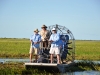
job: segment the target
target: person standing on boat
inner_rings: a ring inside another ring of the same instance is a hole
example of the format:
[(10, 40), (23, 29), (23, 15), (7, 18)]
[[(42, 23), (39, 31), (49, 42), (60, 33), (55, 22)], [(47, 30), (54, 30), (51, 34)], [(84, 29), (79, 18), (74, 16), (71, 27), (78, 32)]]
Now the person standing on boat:
[(44, 46), (42, 47), (47, 47), (48, 45), (48, 40), (50, 36), (50, 32), (47, 30), (47, 26), (45, 25), (44, 25), (41, 27), (42, 29), (39, 34), (41, 35), (41, 37), (42, 43), (40, 43)]
[(60, 37), (60, 36), (57, 32), (56, 28), (53, 28), (52, 31), (52, 36), (51, 34), (49, 41), (51, 42), (50, 55), (51, 53), (50, 60), (51, 58), (51, 63), (53, 63), (53, 55), (56, 54), (57, 56), (57, 63), (60, 64), (60, 45), (59, 47), (60, 43), (59, 45)]
[(37, 33), (39, 32), (37, 28), (35, 31), (34, 29), (34, 34), (30, 37), (31, 45), (29, 53), (30, 53), (30, 62), (32, 62), (32, 56), (34, 52), (35, 55), (35, 62), (37, 62), (39, 49), (39, 44), (41, 40), (41, 36)]

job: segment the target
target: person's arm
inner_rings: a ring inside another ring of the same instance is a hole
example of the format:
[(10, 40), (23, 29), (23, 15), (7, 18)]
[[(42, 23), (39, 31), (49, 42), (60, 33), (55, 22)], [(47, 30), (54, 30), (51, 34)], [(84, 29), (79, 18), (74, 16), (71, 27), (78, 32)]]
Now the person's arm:
[(49, 42), (53, 42), (52, 36), (53, 38), (52, 34), (49, 39)]
[(31, 45), (31, 47), (33, 43), (31, 39), (30, 41)]
[(41, 35), (39, 35), (39, 39), (37, 43), (40, 43), (41, 41)]
[(52, 41), (56, 42), (60, 40), (60, 35), (57, 34), (57, 37)]
[(30, 38), (31, 47), (33, 42), (32, 39), (32, 35)]
[(32, 40), (30, 40), (30, 43), (32, 43)]

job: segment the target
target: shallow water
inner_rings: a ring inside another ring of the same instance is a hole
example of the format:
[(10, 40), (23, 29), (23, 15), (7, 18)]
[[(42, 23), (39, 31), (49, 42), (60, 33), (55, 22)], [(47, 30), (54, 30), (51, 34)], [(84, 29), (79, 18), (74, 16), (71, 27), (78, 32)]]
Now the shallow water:
[(74, 60), (75, 63), (83, 62), (88, 63), (100, 64), (100, 61), (95, 61), (83, 60)]
[(29, 62), (29, 59), (15, 59), (11, 58), (13, 59), (9, 58), (0, 58), (0, 63), (4, 63), (13, 62)]
[[(18, 58), (0, 58), (0, 63), (3, 62), (3, 63), (10, 62), (29, 62), (30, 61), (29, 58), (25, 59), (26, 58), (20, 59), (22, 58), (16, 59)], [(100, 61), (90, 61), (86, 60), (88, 61), (80, 60), (74, 60), (75, 63), (82, 62), (84, 62), (91, 63), (91, 62), (95, 64), (100, 64)]]
[(80, 72), (68, 72), (60, 75), (100, 75), (100, 71), (84, 71)]

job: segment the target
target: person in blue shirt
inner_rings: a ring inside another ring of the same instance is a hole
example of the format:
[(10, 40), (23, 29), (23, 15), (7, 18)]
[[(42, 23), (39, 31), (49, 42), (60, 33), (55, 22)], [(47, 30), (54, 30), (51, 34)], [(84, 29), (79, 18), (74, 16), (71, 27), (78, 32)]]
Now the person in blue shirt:
[(60, 37), (60, 41), (59, 42), (61, 50), (65, 51), (64, 50), (64, 46), (66, 45), (66, 38), (65, 40), (66, 36), (65, 38), (63, 34), (63, 37), (61, 34)]
[(39, 50), (39, 44), (41, 40), (41, 36), (37, 33), (39, 32), (37, 28), (35, 31), (34, 29), (34, 33), (30, 38), (31, 45), (29, 53), (30, 53), (30, 62), (32, 62), (32, 58), (33, 52), (36, 56), (35, 57), (35, 62), (37, 62), (38, 56), (37, 57)]
[(53, 63), (53, 55), (56, 54), (57, 56), (57, 63), (60, 64), (60, 47), (59, 49), (60, 45), (59, 47), (60, 43), (59, 45), (60, 37), (61, 36), (57, 33), (56, 28), (53, 28), (52, 31), (52, 36), (51, 34), (49, 41), (51, 42), (50, 55), (51, 53), (50, 60), (51, 58), (51, 63)]

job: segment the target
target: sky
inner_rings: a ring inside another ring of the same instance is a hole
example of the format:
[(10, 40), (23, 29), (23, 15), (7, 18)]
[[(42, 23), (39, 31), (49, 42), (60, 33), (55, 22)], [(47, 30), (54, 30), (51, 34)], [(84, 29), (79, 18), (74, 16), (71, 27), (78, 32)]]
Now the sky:
[(0, 38), (5, 38), (3, 37), (10, 38), (30, 38), (30, 37), (33, 33), (34, 29), (38, 28), (40, 30), (42, 25), (44, 24), (47, 26), (58, 24), (59, 25), (64, 26), (70, 30), (73, 34), (75, 38), (75, 39), (80, 40), (100, 40), (100, 0), (0, 0)]

